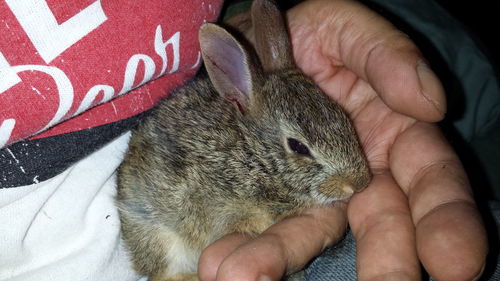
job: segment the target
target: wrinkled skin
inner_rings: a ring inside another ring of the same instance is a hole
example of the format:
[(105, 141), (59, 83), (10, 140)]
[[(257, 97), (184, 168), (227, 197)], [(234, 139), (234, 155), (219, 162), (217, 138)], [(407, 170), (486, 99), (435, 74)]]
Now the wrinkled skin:
[(487, 252), (486, 233), (474, 201), (467, 177), (457, 156), (434, 123), (444, 117), (446, 105), (443, 89), (435, 74), (427, 67), (419, 51), (406, 35), (397, 30), (383, 18), (356, 2), (345, 0), (340, 1), (312, 0), (295, 7), (287, 13), (295, 59), (300, 68), (314, 79), (327, 94), (344, 106), (353, 120), (369, 162), (374, 177), (368, 189), (353, 196), (348, 205), (340, 202), (329, 208), (311, 209), (301, 215), (283, 220), (255, 238), (234, 234), (224, 237), (205, 250), (199, 263), (199, 273), (202, 280), (249, 280), (279, 280), (283, 274), (297, 271), (325, 248), (341, 238), (346, 228), (345, 213), (357, 243), (357, 262), (358, 280), (421, 280), (420, 262), (435, 280), (474, 280), (481, 274)]

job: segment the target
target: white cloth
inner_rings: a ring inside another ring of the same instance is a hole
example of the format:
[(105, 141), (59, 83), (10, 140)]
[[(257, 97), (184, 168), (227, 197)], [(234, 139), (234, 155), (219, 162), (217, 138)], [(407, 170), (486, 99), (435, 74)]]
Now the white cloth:
[(118, 213), (114, 203), (116, 191), (116, 170), (123, 158), (131, 133), (127, 133), (72, 166), (62, 173), (49, 180), (37, 184), (0, 190), (0, 280), (31, 281), (46, 281), (112, 280), (129, 281), (142, 279), (131, 268), (131, 264), (120, 237), (120, 227)]

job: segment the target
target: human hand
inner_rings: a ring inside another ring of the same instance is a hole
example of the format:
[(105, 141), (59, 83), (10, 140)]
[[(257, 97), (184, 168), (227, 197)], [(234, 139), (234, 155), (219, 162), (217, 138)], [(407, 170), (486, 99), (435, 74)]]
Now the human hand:
[[(295, 57), (299, 67), (316, 81), (323, 90), (346, 109), (353, 121), (373, 173), (373, 180), (366, 190), (353, 196), (347, 208), (349, 224), (357, 242), (357, 271), (359, 280), (420, 280), (420, 262), (435, 280), (472, 280), (481, 274), (487, 251), (486, 234), (479, 214), (475, 205), (467, 178), (458, 158), (435, 125), (429, 124), (443, 118), (446, 106), (443, 90), (439, 81), (425, 63), (418, 49), (407, 37), (378, 15), (354, 1), (313, 0), (305, 2), (289, 11), (287, 15)], [(284, 273), (298, 270), (323, 249), (340, 239), (345, 229), (345, 204), (339, 203), (331, 208), (317, 208), (309, 210), (302, 215), (289, 218), (273, 226), (255, 239), (234, 233), (216, 242), (204, 252), (200, 261), (199, 272), (202, 280), (256, 280), (265, 275), (271, 280), (278, 280)]]

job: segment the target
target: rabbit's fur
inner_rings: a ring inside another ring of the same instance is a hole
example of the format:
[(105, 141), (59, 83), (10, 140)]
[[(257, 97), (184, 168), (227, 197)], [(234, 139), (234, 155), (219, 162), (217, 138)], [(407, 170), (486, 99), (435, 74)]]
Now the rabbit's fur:
[(155, 280), (197, 280), (196, 273), (198, 259), (202, 250), (215, 240), (232, 232), (259, 234), (274, 223), (309, 206), (328, 204), (335, 200), (345, 199), (366, 186), (370, 179), (369, 171), (355, 132), (347, 116), (341, 108), (322, 93), (318, 87), (295, 67), (283, 19), (275, 6), (265, 0), (255, 0), (252, 12), (255, 35), (255, 48), (261, 63), (224, 29), (212, 24), (204, 24), (200, 31), (200, 44), (208, 76), (202, 74), (165, 100), (134, 130), (127, 155), (119, 170), (117, 203), (120, 213), (123, 236), (137, 270)]

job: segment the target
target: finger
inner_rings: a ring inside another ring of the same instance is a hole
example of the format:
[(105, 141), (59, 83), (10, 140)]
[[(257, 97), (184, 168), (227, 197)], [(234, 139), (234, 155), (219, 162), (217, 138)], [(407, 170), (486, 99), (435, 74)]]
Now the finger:
[[(321, 207), (308, 209), (299, 215), (288, 218), (272, 226), (259, 236), (238, 248), (224, 259), (218, 270), (217, 281), (239, 280), (243, 281), (268, 280), (279, 280), (286, 273), (292, 273), (304, 267), (310, 259), (317, 255), (326, 247), (341, 239), (344, 234), (346, 226), (346, 208), (345, 203), (338, 203), (333, 207)], [(223, 239), (215, 243), (224, 243)]]
[(446, 141), (436, 126), (419, 122), (398, 137), (391, 152), (390, 165), (395, 178), (408, 196), (413, 219), (416, 229), (416, 237), (418, 254), (425, 268), (437, 280), (472, 280), (479, 275), (484, 266), (487, 250), (486, 233), (474, 201), (466, 175), (458, 158)]
[(202, 252), (198, 265), (198, 273), (200, 280), (205, 281), (212, 281), (216, 280), (217, 271), (220, 265), (226, 257), (230, 255), (233, 251), (242, 245), (251, 240), (251, 237), (247, 235), (239, 233), (234, 233), (225, 236), (208, 247)]
[(288, 12), (288, 18), (294, 51), (298, 65), (307, 73), (311, 75), (316, 79), (323, 80), (339, 73), (344, 67), (352, 71), (372, 86), (388, 106), (395, 111), (425, 121), (437, 121), (442, 119), (446, 110), (446, 104), (444, 92), (441, 84), (436, 76), (425, 63), (420, 52), (413, 42), (405, 35), (383, 18), (355, 1), (344, 0), (340, 1), (316, 0), (305, 2)]
[(412, 223), (406, 197), (388, 173), (375, 174), (369, 187), (362, 192), (353, 196), (348, 208), (349, 222), (357, 243), (357, 268), (358, 280), (362, 281), (387, 280), (399, 280), (404, 281), (409, 280), (420, 281), (420, 268), (415, 247), (414, 227)]

